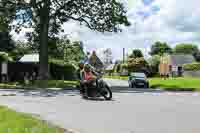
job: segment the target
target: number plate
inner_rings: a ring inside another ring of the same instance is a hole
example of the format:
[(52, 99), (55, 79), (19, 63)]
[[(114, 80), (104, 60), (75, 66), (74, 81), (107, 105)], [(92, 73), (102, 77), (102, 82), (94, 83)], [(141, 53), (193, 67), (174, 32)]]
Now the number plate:
[(138, 85), (144, 85), (144, 83), (138, 83)]

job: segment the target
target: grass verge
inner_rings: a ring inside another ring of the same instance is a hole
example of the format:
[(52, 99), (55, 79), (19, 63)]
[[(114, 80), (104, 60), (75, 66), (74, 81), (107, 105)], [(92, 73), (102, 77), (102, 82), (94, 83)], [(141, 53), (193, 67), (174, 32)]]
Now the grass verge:
[(160, 88), (164, 90), (173, 91), (200, 91), (200, 78), (192, 78), (186, 77), (188, 78), (172, 78), (164, 80), (165, 79), (157, 78), (153, 78), (149, 79), (151, 88)]
[(35, 118), (29, 114), (19, 113), (7, 108), (7, 107), (0, 106), (0, 133), (64, 133), (65, 131), (66, 130), (56, 127), (51, 126), (53, 125), (48, 124), (45, 122)]
[(104, 78), (116, 79), (127, 80), (128, 80), (128, 76), (104, 76)]
[(78, 82), (77, 81), (73, 81), (57, 80), (46, 80), (48, 81), (34, 80), (36, 81), (31, 81), (27, 83), (21, 82), (14, 82), (2, 83), (0, 84), (0, 88), (7, 89), (24, 89), (22, 88), (26, 89), (31, 88), (29, 89), (38, 88), (66, 88), (78, 85)]

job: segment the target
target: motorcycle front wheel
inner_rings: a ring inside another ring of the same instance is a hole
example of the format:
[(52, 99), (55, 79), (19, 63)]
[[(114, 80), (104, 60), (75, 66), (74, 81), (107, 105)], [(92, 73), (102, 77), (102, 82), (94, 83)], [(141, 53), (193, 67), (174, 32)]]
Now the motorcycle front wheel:
[(105, 85), (103, 89), (102, 87), (101, 95), (107, 100), (111, 100), (112, 98), (112, 91), (110, 89), (108, 85)]

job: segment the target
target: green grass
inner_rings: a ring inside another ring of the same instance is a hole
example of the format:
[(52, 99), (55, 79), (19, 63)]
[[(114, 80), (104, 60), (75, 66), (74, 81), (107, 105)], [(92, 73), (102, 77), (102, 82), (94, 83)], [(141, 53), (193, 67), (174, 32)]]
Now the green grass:
[(20, 113), (14, 111), (5, 107), (1, 106), (0, 107), (0, 133), (64, 133), (64, 129), (59, 128), (51, 126), (45, 122), (37, 119), (28, 114)]
[(178, 91), (180, 90), (185, 91), (200, 91), (200, 78), (192, 78), (186, 77), (188, 78), (170, 78), (165, 80), (160, 78), (153, 78), (149, 79), (150, 82), (150, 86), (153, 88), (160, 88), (165, 90)]
[(0, 88), (11, 88), (9, 89), (16, 88), (18, 86), (18, 82), (11, 82), (7, 83), (0, 83)]
[(104, 76), (104, 78), (119, 79), (124, 80), (128, 80), (128, 76)]
[(72, 81), (58, 80), (52, 80), (44, 81), (39, 80), (35, 81), (27, 86), (38, 87), (43, 87), (47, 88), (45, 87), (52, 88), (52, 87), (59, 88), (65, 88), (73, 86), (78, 84), (78, 82), (76, 81)]
[(15, 89), (20, 88), (18, 89), (25, 88), (42, 88), (40, 87), (44, 88), (42, 87), (47, 88), (65, 88), (73, 86), (78, 84), (78, 82), (77, 81), (73, 81), (57, 80), (50, 80), (46, 81), (36, 80), (32, 82), (30, 82), (27, 84), (26, 84), (22, 82), (14, 82), (2, 83), (0, 84), (0, 88), (11, 89)]

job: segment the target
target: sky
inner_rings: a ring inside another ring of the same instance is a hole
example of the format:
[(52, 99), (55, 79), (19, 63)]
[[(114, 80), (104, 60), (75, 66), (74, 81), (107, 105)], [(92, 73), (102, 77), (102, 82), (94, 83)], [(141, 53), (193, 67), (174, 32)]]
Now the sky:
[[(128, 18), (132, 25), (129, 27), (122, 27), (123, 31), (120, 33), (105, 33), (105, 34), (92, 31), (85, 26), (81, 26), (77, 23), (73, 21), (68, 22), (63, 25), (64, 30), (66, 34), (70, 34), (71, 38), (75, 40), (80, 40), (84, 42), (85, 51), (89, 51), (96, 50), (101, 59), (102, 57), (102, 52), (107, 48), (111, 48), (113, 55), (114, 59), (122, 59), (122, 52), (124, 47), (126, 49), (126, 53), (130, 53), (131, 49), (140, 49), (144, 52), (145, 58), (149, 57), (148, 53), (152, 44), (156, 41), (161, 41), (169, 43), (173, 47), (178, 43), (194, 43), (200, 46), (200, 16), (199, 18), (200, 10), (199, 6), (200, 2), (199, 0), (181, 0), (123, 0), (127, 8), (127, 14)], [(14, 39), (21, 39), (26, 29), (19, 35), (14, 35)]]

